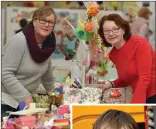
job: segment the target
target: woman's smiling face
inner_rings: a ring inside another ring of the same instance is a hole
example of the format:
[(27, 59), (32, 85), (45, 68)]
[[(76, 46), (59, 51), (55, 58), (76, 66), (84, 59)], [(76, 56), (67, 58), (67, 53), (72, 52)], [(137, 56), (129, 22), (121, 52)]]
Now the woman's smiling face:
[(103, 25), (103, 30), (104, 36), (107, 42), (114, 46), (114, 45), (119, 44), (124, 40), (123, 36), (125, 32), (122, 28), (116, 25), (114, 21), (105, 21)]
[(42, 37), (47, 37), (53, 30), (55, 23), (56, 19), (54, 14), (52, 14), (50, 15), (45, 17), (37, 18), (33, 21), (34, 29), (36, 34), (40, 35)]

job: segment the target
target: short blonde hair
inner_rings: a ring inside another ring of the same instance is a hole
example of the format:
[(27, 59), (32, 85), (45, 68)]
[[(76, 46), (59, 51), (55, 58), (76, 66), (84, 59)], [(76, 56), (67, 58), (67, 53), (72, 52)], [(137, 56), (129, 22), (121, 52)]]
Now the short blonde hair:
[(123, 111), (110, 109), (111, 110), (108, 110), (99, 116), (97, 120), (95, 122), (93, 126), (93, 129), (139, 129), (137, 124), (133, 117), (127, 113)]
[(47, 6), (43, 6), (43, 7), (38, 8), (34, 13), (32, 17), (32, 20), (36, 19), (34, 18), (39, 18), (49, 16), (49, 15), (54, 14), (55, 18), (56, 21), (57, 16), (56, 18), (56, 13), (55, 12), (52, 8)]
[(138, 11), (138, 16), (140, 17), (144, 17), (145, 18), (147, 16), (152, 14), (152, 12), (147, 8), (144, 7), (142, 8)]

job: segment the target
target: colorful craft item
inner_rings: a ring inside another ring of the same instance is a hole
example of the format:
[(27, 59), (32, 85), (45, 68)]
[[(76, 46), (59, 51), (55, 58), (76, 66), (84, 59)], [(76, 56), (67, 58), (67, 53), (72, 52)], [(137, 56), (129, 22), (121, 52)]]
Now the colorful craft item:
[(54, 126), (50, 129), (62, 129), (60, 128), (59, 128), (55, 126)]
[(93, 16), (92, 17), (97, 15), (99, 11), (99, 5), (94, 3), (90, 3), (88, 6), (88, 12), (87, 12), (89, 16)]
[(74, 31), (75, 36), (80, 40), (85, 40), (86, 38), (85, 30), (81, 28), (76, 28)]
[(66, 52), (65, 56), (65, 60), (70, 60), (74, 57), (75, 53), (72, 49), (66, 48), (65, 47)]
[(16, 129), (15, 125), (13, 123), (15, 122), (16, 118), (8, 118), (6, 115), (4, 118), (3, 116), (3, 121), (1, 127), (3, 129)]
[[(67, 78), (61, 77), (56, 77), (56, 80), (55, 81), (63, 84), (60, 84), (64, 86), (63, 83), (65, 83), (65, 79)], [(57, 87), (57, 84), (56, 85)]]
[(20, 125), (18, 126), (23, 127), (27, 126), (29, 128), (35, 128), (36, 124), (36, 117), (34, 116), (22, 116), (18, 118), (17, 118), (15, 122), (15, 124)]
[(94, 35), (92, 39), (90, 40), (89, 47), (91, 59), (94, 60), (95, 55), (96, 53), (96, 49), (97, 45), (96, 44), (97, 38), (95, 37), (98, 37)]
[(97, 50), (97, 53), (101, 53), (102, 51), (102, 49), (101, 48), (97, 48), (96, 52)]
[[(94, 25), (92, 19), (92, 17), (97, 15), (99, 11), (99, 5), (96, 3), (90, 3), (87, 8), (87, 13), (88, 17), (86, 23), (84, 24), (79, 18), (78, 21), (79, 27), (75, 28), (73, 26), (67, 19), (69, 16), (65, 18), (66, 22), (71, 26), (74, 32), (74, 36), (75, 35), (77, 39), (81, 40), (85, 40), (88, 41), (92, 39), (95, 33), (94, 31), (95, 31)], [(70, 58), (69, 56), (66, 58)]]
[(94, 30), (94, 26), (92, 21), (90, 21), (86, 23), (85, 26), (85, 31), (88, 32), (93, 32)]
[(60, 116), (65, 116), (63, 115), (67, 113), (68, 115), (70, 113), (69, 106), (67, 105), (62, 105), (58, 107), (57, 111), (57, 115)]
[(80, 28), (84, 28), (84, 26), (83, 22), (79, 19), (78, 18), (78, 23), (80, 27)]
[[(51, 91), (48, 92), (48, 93), (50, 104), (55, 105), (60, 105), (62, 103), (63, 95), (63, 89), (62, 84), (60, 87), (56, 87), (55, 90)], [(58, 83), (58, 82), (57, 81), (57, 83)]]
[(72, 49), (66, 48), (66, 52), (72, 57), (76, 54), (75, 53)]
[(92, 68), (96, 66), (96, 62), (94, 60), (90, 60), (90, 68)]
[(88, 41), (89, 40), (93, 37), (94, 33), (92, 32), (86, 32), (84, 29), (80, 28), (76, 28), (74, 31), (74, 33), (77, 39), (78, 38), (80, 40), (84, 40)]
[(86, 32), (86, 41), (90, 41), (93, 37), (94, 36), (94, 32)]
[(55, 82), (55, 87), (58, 88), (60, 88), (64, 87), (63, 83), (62, 83), (58, 81)]
[(93, 80), (93, 76), (92, 75), (88, 75), (87, 78), (87, 82), (88, 84), (92, 84)]
[(100, 70), (96, 73), (99, 74), (97, 75), (101, 77), (106, 75), (106, 73), (105, 72), (101, 72)]
[(67, 48), (62, 42), (59, 46), (59, 47), (61, 51), (65, 56), (65, 60), (69, 60), (73, 58), (75, 54), (75, 52), (71, 49)]
[(110, 97), (115, 98), (117, 98), (121, 96), (121, 93), (116, 89), (112, 89), (110, 93)]
[(54, 121), (54, 126), (58, 126), (69, 125), (70, 123), (69, 119), (54, 119), (53, 123)]
[(104, 48), (103, 46), (104, 52), (104, 57), (108, 57), (107, 51), (105, 46)]
[(88, 58), (84, 58), (83, 61), (83, 65), (87, 65), (88, 61)]
[(20, 102), (19, 105), (19, 110), (23, 110), (25, 107), (25, 103), (24, 102)]
[(74, 84), (76, 84), (78, 88), (80, 88), (81, 90), (82, 86), (81, 82), (79, 78), (75, 78)]
[(100, 101), (102, 94), (102, 89), (99, 88), (95, 88), (85, 87), (81, 89), (75, 88), (69, 88), (65, 89), (64, 99), (63, 103), (66, 104), (76, 104), (81, 103), (86, 104), (84, 103), (88, 104), (90, 103), (95, 104), (99, 104), (100, 102)]
[(61, 88), (56, 88), (56, 92), (60, 93), (58, 94), (63, 94), (63, 88), (59, 87)]
[(108, 69), (107, 71), (104, 61), (100, 61), (99, 63), (99, 67), (97, 73), (97, 75), (102, 77), (106, 75), (108, 73)]
[(82, 87), (82, 86), (81, 82), (79, 78), (75, 78), (73, 85), (72, 83), (70, 87), (73, 88), (77, 88), (81, 89)]

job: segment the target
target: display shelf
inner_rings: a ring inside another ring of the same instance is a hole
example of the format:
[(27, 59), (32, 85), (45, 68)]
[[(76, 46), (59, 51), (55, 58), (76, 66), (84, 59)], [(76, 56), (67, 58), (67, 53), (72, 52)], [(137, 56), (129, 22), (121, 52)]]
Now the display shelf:
[(155, 121), (156, 117), (155, 119), (156, 111), (156, 106), (147, 106), (146, 114), (147, 114), (148, 125), (148, 129), (155, 129), (156, 127), (156, 122), (155, 124), (156, 120)]

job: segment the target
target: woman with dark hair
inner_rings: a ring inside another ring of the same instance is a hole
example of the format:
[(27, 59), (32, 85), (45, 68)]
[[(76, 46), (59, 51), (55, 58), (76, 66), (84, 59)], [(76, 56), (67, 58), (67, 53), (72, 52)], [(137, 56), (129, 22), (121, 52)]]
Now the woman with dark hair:
[(53, 9), (49, 7), (41, 7), (35, 11), (33, 15), (32, 20), (22, 31), (14, 35), (8, 42), (4, 47), (4, 52), (2, 55), (2, 78), (1, 82), (2, 92), (2, 117), (8, 115), (6, 111), (17, 111), (20, 103), (24, 102), (25, 106), (29, 107), (29, 104), (34, 102), (33, 101), (31, 94), (38, 88), (40, 84), (44, 84), (43, 85), (47, 92), (54, 89), (54, 80), (52, 72), (51, 54), (55, 51), (56, 45), (56, 40), (53, 31), (56, 20), (56, 15)]
[(24, 18), (20, 20), (19, 23), (19, 24), (21, 28), (15, 31), (16, 34), (21, 31), (22, 31), (23, 28), (27, 25), (28, 25), (28, 23), (27, 19)]
[(107, 47), (109, 47), (114, 46), (109, 54), (110, 61), (111, 60), (116, 66), (116, 67), (118, 75), (118, 79), (117, 79), (113, 81), (109, 81), (109, 83), (105, 84), (105, 87), (109, 88), (116, 87), (114, 88), (122, 87), (131, 86), (133, 91), (133, 96), (131, 102), (132, 103), (156, 103), (156, 85), (155, 81), (156, 77), (156, 54), (151, 45), (147, 40), (139, 36), (137, 36), (131, 35), (130, 27), (128, 22), (123, 19), (120, 15), (116, 14), (112, 14), (105, 16), (101, 19), (98, 32), (103, 41), (103, 44)]
[(105, 112), (100, 116), (99, 117), (95, 122), (93, 128), (94, 129), (139, 129), (137, 124), (133, 117), (127, 113), (123, 111), (115, 110), (109, 109), (111, 110), (109, 110)]

